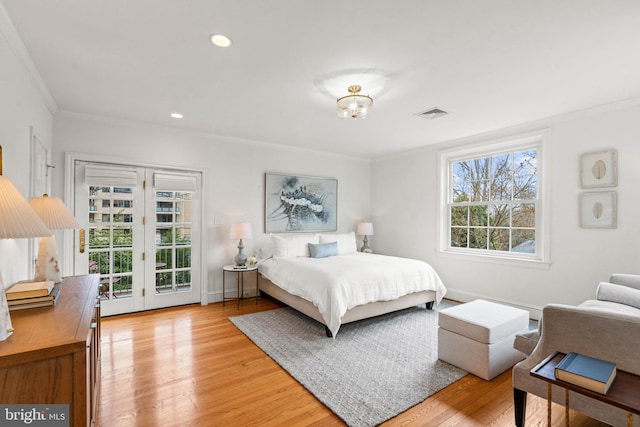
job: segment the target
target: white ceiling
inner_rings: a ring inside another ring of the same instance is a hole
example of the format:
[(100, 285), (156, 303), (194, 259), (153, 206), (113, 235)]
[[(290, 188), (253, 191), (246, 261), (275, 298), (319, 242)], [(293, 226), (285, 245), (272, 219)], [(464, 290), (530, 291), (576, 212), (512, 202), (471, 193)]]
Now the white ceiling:
[[(372, 158), (624, 100), (640, 97), (640, 2), (636, 0), (459, 0), (455, 1), (407, 0), (392, 2), (388, 0), (311, 1), (307, 0), (1, 0), (59, 110), (164, 125), (214, 134), (368, 158)], [(334, 101), (352, 84), (360, 84), (375, 100), (373, 113), (365, 120), (346, 120), (337, 118)], [(209, 42), (210, 33), (224, 33), (234, 41), (229, 49), (216, 48)], [(451, 113), (435, 120), (425, 120), (414, 115), (436, 106)], [(172, 111), (184, 114), (182, 121), (170, 118)]]

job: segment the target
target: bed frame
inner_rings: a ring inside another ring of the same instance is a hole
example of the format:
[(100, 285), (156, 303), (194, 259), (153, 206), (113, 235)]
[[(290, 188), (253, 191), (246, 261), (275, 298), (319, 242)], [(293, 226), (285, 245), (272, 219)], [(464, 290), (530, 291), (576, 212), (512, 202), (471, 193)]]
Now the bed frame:
[[(425, 303), (427, 309), (432, 309), (436, 296), (435, 291), (422, 291), (403, 296), (395, 300), (373, 302), (368, 304), (357, 306), (347, 311), (341, 320), (341, 324), (344, 324), (400, 310)], [(331, 337), (332, 335), (320, 313), (317, 308), (309, 301), (300, 297), (290, 294), (267, 279), (258, 273), (258, 286), (260, 293), (265, 293), (300, 312), (324, 325), (327, 337)]]

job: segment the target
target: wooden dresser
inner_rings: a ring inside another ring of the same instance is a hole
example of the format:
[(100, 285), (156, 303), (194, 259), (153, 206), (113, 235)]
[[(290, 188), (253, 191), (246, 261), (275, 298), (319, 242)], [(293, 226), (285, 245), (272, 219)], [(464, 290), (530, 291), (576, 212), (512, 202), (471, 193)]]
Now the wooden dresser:
[(67, 276), (59, 285), (61, 292), (55, 306), (28, 309), (10, 312), (15, 333), (0, 344), (0, 404), (69, 404), (70, 427), (91, 426), (95, 421), (100, 374), (100, 301), (98, 297), (99, 275)]

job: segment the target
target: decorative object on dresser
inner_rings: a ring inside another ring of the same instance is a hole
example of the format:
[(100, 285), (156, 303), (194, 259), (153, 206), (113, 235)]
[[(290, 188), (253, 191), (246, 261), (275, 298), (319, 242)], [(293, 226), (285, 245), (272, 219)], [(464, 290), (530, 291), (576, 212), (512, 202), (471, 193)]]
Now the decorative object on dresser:
[[(52, 230), (81, 229), (82, 227), (60, 198), (56, 197), (49, 197), (46, 193), (39, 197), (34, 197), (30, 199), (29, 203), (32, 208), (48, 228)], [(35, 281), (52, 280), (57, 283), (62, 280), (61, 274), (58, 263), (58, 256), (55, 235), (40, 238), (34, 278)]]
[[(27, 202), (10, 180), (2, 175), (2, 149), (0, 145), (0, 239), (30, 238), (48, 236), (52, 235), (52, 233), (29, 206)], [(5, 340), (13, 333), (13, 328), (5, 293), (5, 287), (0, 276), (0, 342)]]
[(363, 245), (361, 248), (361, 252), (366, 253), (371, 253), (372, 251), (368, 244), (368, 236), (374, 235), (373, 224), (369, 222), (364, 223), (358, 223), (357, 228), (356, 234), (364, 236), (363, 241)]
[(60, 288), (60, 299), (55, 306), (13, 312), (13, 322), (16, 332), (10, 339), (0, 345), (0, 375), (3, 385), (0, 389), (0, 401), (4, 404), (40, 405), (69, 405), (69, 427), (84, 427), (94, 425), (100, 377), (100, 308), (98, 296), (99, 275), (67, 276), (56, 286)]
[(247, 222), (243, 222), (241, 223), (236, 223), (232, 224), (230, 232), (230, 239), (239, 239), (238, 252), (234, 258), (235, 266), (245, 266), (247, 258), (243, 251), (244, 250), (243, 239), (251, 239), (252, 237), (251, 224)]
[[(56, 304), (60, 292), (60, 288), (54, 285), (54, 281), (46, 281), (44, 282), (28, 282), (18, 283), (12, 286), (7, 292), (7, 296), (9, 308), (10, 311), (14, 311), (24, 309), (42, 307)], [(29, 291), (10, 292), (15, 287), (22, 284), (27, 285), (33, 284), (42, 286), (46, 285), (46, 287), (42, 287)], [(47, 289), (50, 292), (46, 293)]]
[(337, 230), (337, 179), (265, 173), (265, 233), (296, 232), (324, 232)]

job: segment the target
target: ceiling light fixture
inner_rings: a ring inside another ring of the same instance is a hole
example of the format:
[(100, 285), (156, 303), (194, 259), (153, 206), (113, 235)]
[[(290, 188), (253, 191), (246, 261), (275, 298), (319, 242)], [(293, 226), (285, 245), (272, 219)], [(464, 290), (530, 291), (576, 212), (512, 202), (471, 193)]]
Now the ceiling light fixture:
[(177, 119), (182, 119), (183, 117), (183, 115), (179, 113), (171, 113), (171, 117)]
[(227, 37), (223, 35), (219, 34), (212, 34), (211, 36), (210, 34), (210, 39), (213, 44), (219, 47), (229, 47), (231, 44), (231, 40)]
[(360, 85), (353, 85), (348, 87), (349, 95), (344, 96), (337, 99), (337, 112), (339, 117), (344, 118), (362, 119), (366, 118), (372, 108), (373, 100), (369, 95), (363, 95), (359, 93), (362, 89)]

